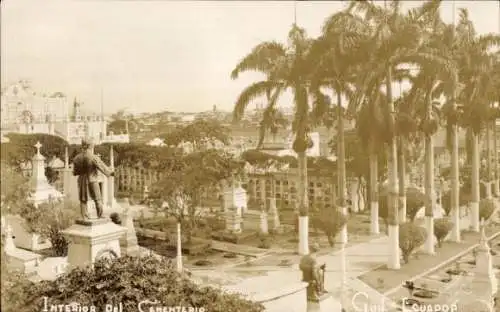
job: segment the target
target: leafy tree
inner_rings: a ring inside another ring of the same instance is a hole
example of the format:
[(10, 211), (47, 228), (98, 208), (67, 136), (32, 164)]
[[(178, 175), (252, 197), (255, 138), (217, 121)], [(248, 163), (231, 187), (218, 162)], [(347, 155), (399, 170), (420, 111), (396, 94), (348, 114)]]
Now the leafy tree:
[(441, 218), (434, 221), (434, 233), (436, 237), (438, 242), (438, 246), (441, 247), (443, 241), (446, 237), (453, 227), (453, 224), (449, 219), (445, 218)]
[(412, 253), (424, 243), (427, 237), (427, 233), (425, 229), (411, 222), (407, 222), (400, 225), (399, 238), (399, 246), (402, 252), (403, 259), (405, 263), (409, 263), (409, 258)]
[(407, 200), (407, 214), (408, 218), (413, 222), (418, 212), (425, 204), (428, 198), (427, 196), (418, 189), (413, 187), (409, 187), (411, 188), (407, 188), (406, 192)]
[[(264, 312), (264, 307), (260, 304), (249, 301), (235, 294), (229, 294), (216, 288), (199, 286), (187, 277), (176, 272), (174, 265), (171, 261), (153, 256), (137, 258), (126, 256), (113, 260), (98, 260), (92, 268), (77, 268), (65, 274), (53, 281), (44, 281), (37, 283), (30, 282), (24, 279), (12, 284), (7, 288), (2, 288), (2, 310), (8, 312), (23, 312), (42, 311), (44, 302), (42, 298), (47, 297), (51, 304), (67, 304), (74, 302), (84, 305), (93, 305), (99, 308), (109, 304), (123, 303), (123, 311), (135, 311), (140, 302), (147, 299), (156, 300), (163, 306), (203, 307), (206, 311), (223, 312)], [(143, 309), (155, 309), (155, 304), (143, 305)]]
[(67, 142), (60, 137), (46, 134), (26, 134), (10, 133), (6, 136), (10, 139), (10, 142), (1, 144), (1, 159), (13, 166), (19, 166), (19, 164), (25, 161), (31, 161), (36, 152), (35, 144), (40, 141), (41, 145), (40, 153), (49, 159), (53, 156), (64, 157), (64, 152)]
[(23, 176), (19, 170), (2, 160), (0, 163), (1, 169), (1, 176), (3, 181), (8, 181), (8, 183), (0, 183), (1, 189), (1, 214), (4, 215), (9, 213), (14, 214), (18, 213), (28, 205), (27, 199), (29, 198), (30, 190), (30, 182), (28, 178)]
[(191, 242), (192, 232), (197, 226), (201, 217), (199, 208), (200, 206), (201, 195), (204, 189), (217, 184), (224, 180), (231, 180), (240, 174), (243, 167), (243, 163), (235, 160), (229, 155), (212, 149), (210, 150), (192, 153), (179, 158), (171, 162), (171, 166), (166, 169), (164, 177), (153, 186), (150, 193), (151, 203), (157, 207), (164, 208), (167, 215), (172, 216), (185, 226), (186, 234), (189, 242)]
[(193, 143), (194, 151), (198, 151), (209, 148), (212, 145), (219, 142), (225, 145), (229, 144), (229, 138), (230, 130), (215, 119), (198, 119), (193, 122), (185, 126), (179, 127), (169, 133), (162, 135), (162, 137), (167, 145), (172, 146), (177, 146), (183, 142)]

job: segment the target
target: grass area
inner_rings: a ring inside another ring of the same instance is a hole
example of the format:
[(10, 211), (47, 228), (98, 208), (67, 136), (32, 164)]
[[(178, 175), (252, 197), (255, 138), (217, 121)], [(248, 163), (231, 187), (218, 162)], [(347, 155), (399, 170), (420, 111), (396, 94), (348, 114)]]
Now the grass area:
[[(388, 270), (385, 266), (374, 270), (360, 276), (359, 279), (368, 285), (382, 293), (384, 293), (401, 285), (403, 281), (412, 279), (418, 275), (439, 265), (448, 261), (460, 253), (466, 250), (479, 242), (480, 237), (479, 233), (468, 232), (463, 235), (463, 239), (461, 243), (445, 242), (440, 248), (436, 248), (436, 255), (427, 255), (421, 252), (417, 252), (407, 264), (402, 263), (400, 270)], [(486, 227), (486, 233), (488, 237), (500, 231), (499, 226)]]

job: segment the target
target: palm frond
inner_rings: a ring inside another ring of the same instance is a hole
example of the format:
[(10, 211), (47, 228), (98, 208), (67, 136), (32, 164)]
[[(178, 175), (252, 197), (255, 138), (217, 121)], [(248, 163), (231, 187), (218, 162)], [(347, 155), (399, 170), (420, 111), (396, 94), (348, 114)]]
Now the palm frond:
[(284, 57), (286, 54), (286, 50), (284, 46), (280, 43), (276, 42), (263, 42), (255, 47), (253, 50), (238, 63), (231, 73), (231, 79), (237, 79), (239, 75), (243, 72), (248, 71), (255, 71), (264, 73), (268, 74), (272, 72), (277, 60)]
[(268, 80), (253, 83), (242, 91), (239, 96), (235, 104), (233, 111), (233, 121), (239, 121), (243, 117), (245, 109), (251, 101), (261, 96), (265, 95), (270, 90), (276, 90), (281, 87), (283, 87), (281, 83)]

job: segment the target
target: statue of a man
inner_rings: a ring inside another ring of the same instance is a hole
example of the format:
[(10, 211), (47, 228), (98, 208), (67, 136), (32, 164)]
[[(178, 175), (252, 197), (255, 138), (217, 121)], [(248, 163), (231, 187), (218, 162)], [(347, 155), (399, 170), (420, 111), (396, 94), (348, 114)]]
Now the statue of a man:
[(100, 177), (99, 171), (108, 177), (114, 174), (113, 170), (104, 164), (104, 163), (98, 156), (94, 154), (94, 145), (91, 139), (87, 138), (82, 140), (82, 151), (73, 159), (73, 174), (78, 177), (78, 191), (82, 217), (85, 221), (89, 219), (87, 208), (87, 202), (92, 199), (95, 203), (98, 218), (102, 218), (103, 210), (102, 187), (103, 182)]
[(319, 265), (317, 261), (317, 253), (319, 250), (319, 244), (314, 244), (310, 246), (310, 254), (303, 256), (300, 262), (300, 269), (302, 272), (303, 277), (303, 281), (308, 282), (307, 294), (308, 300), (319, 300), (320, 295), (326, 292), (324, 286), (324, 277), (325, 265)]

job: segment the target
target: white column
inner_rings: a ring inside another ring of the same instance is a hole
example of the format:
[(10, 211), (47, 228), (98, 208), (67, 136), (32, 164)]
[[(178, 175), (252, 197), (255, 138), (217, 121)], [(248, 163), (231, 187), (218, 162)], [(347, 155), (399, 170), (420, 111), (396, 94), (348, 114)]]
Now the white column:
[[(107, 188), (108, 188), (107, 192), (108, 200), (108, 205), (112, 208), (114, 207), (115, 199), (115, 191), (114, 189), (115, 185), (115, 181), (114, 176), (109, 176), (108, 179)], [(110, 146), (110, 167), (114, 172), (115, 167), (114, 166), (114, 153), (113, 146)]]
[(177, 223), (177, 258), (176, 256), (177, 271), (180, 273), (182, 273), (183, 269), (182, 254), (182, 245), (181, 247), (182, 242), (181, 229), (181, 224), (179, 223)]

